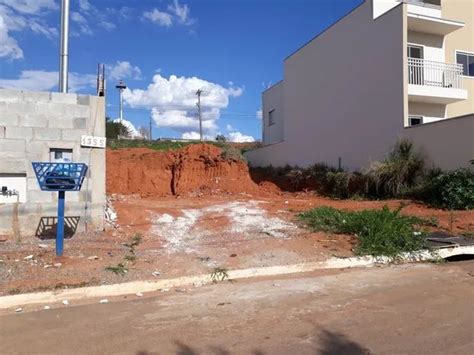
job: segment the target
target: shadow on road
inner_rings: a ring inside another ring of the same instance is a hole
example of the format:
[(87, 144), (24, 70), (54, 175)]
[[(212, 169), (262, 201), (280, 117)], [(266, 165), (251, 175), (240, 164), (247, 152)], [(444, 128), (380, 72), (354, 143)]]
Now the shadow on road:
[[(370, 350), (351, 340), (341, 333), (333, 332), (323, 329), (323, 330), (317, 332), (319, 333), (314, 342), (314, 355), (366, 355), (370, 354)], [(202, 353), (220, 355), (231, 355), (232, 351), (223, 348), (218, 346), (209, 346), (209, 351), (201, 352), (184, 343), (179, 341), (175, 341), (175, 345), (177, 346), (176, 355), (198, 355)], [(156, 355), (160, 353), (158, 352), (140, 351), (135, 354), (138, 355)], [(265, 355), (266, 352), (256, 349), (251, 352), (252, 355)], [(295, 353), (298, 353), (298, 346), (295, 345)]]

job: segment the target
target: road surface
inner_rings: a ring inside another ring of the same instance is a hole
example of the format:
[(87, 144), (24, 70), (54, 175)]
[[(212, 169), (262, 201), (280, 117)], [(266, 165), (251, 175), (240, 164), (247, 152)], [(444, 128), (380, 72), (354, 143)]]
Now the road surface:
[(413, 354), (474, 354), (474, 260), (440, 265), (424, 264), (347, 271), (329, 275), (309, 273), (275, 279), (258, 279), (209, 285), (180, 292), (173, 290), (148, 297), (139, 298), (135, 296), (101, 305), (95, 299), (93, 304), (61, 306), (48, 310), (0, 315), (0, 354), (182, 354)]

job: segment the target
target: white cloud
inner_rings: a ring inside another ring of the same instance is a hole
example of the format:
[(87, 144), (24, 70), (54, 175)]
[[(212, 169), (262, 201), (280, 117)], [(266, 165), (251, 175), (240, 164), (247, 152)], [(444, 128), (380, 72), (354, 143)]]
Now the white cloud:
[[(19, 78), (15, 79), (0, 79), (0, 88), (5, 88), (38, 91), (51, 91), (57, 87), (59, 76), (57, 71), (29, 70), (21, 71)], [(81, 74), (73, 72), (69, 74), (69, 91), (74, 92), (96, 86), (95, 85), (96, 76), (92, 74)]]
[(88, 23), (88, 22), (84, 16), (78, 12), (71, 12), (71, 20), (77, 24), (82, 34), (92, 35), (94, 33), (93, 32)]
[(55, 0), (0, 0), (0, 4), (5, 5), (19, 12), (29, 14), (36, 14), (44, 10), (53, 10), (58, 8)]
[(54, 38), (57, 34), (57, 29), (46, 24), (42, 16), (49, 11), (57, 8), (56, 3), (52, 0), (0, 0), (0, 58), (19, 59), (23, 59), (23, 51), (17, 41), (12, 34), (14, 32), (29, 31), (43, 35), (49, 38)]
[(168, 78), (163, 77), (157, 73), (153, 78), (153, 82), (148, 86), (146, 90), (137, 89), (133, 90), (127, 89), (124, 92), (124, 99), (125, 103), (132, 107), (143, 107), (150, 108), (152, 116), (158, 127), (166, 127), (182, 133), (193, 131), (198, 131), (199, 125), (196, 106), (197, 100), (196, 92), (202, 89), (201, 101), (203, 128), (204, 133), (213, 136), (217, 130), (217, 121), (220, 117), (220, 110), (226, 108), (229, 104), (230, 97), (239, 97), (244, 91), (240, 88), (231, 87), (227, 88), (215, 83), (210, 82), (196, 77), (179, 77), (172, 75)]
[(192, 25), (196, 21), (190, 17), (190, 10), (189, 6), (185, 4), (181, 5), (178, 0), (174, 0), (172, 4), (168, 5), (167, 11), (154, 8), (150, 10), (143, 13), (143, 18), (144, 18), (160, 26), (168, 27), (172, 26), (175, 22), (182, 25)]
[(178, 0), (174, 0), (172, 5), (168, 5), (168, 10), (175, 15), (179, 23), (187, 25), (194, 23), (194, 20), (190, 18), (190, 10), (187, 4), (181, 5), (179, 4)]
[(118, 61), (114, 64), (106, 66), (108, 73), (108, 78), (112, 80), (118, 80), (133, 79), (137, 80), (141, 79), (141, 71), (139, 67), (133, 66), (130, 62), (126, 61)]
[(228, 136), (228, 141), (231, 142), (254, 142), (255, 140), (255, 138), (251, 136), (242, 134), (241, 132), (235, 131), (234, 132), (230, 132)]
[(229, 124), (226, 125), (226, 130), (230, 132), (235, 131), (235, 129)]
[(256, 118), (260, 120), (262, 119), (263, 115), (261, 108), (260, 110), (257, 110), (256, 113)]
[(194, 131), (190, 132), (186, 132), (182, 134), (181, 138), (185, 139), (196, 140), (200, 139), (200, 134), (198, 132)]
[(78, 27), (72, 27), (71, 34), (73, 36), (77, 36), (82, 34), (87, 35), (93, 35), (96, 26), (100, 27), (108, 31), (112, 31), (117, 27), (113, 21), (118, 17), (117, 15), (122, 9), (115, 9), (113, 10), (106, 8), (106, 10), (100, 9), (100, 10), (87, 0), (78, 0), (78, 7), (71, 7), (77, 9), (77, 11), (71, 11), (71, 21)]
[(161, 26), (169, 27), (173, 24), (173, 19), (172, 15), (166, 12), (160, 11), (156, 8), (152, 10), (144, 12), (143, 15), (144, 18), (149, 20), (152, 22), (157, 24)]
[(2, 16), (0, 12), (0, 58), (4, 57), (14, 59), (19, 59), (23, 58), (23, 51), (19, 46), (16, 40), (9, 35), (9, 31), (4, 22), (4, 21)]
[(113, 122), (121, 122), (127, 129), (131, 138), (143, 138), (142, 136), (137, 129), (133, 124), (133, 123), (125, 119), (120, 120), (119, 118), (115, 119), (114, 118)]

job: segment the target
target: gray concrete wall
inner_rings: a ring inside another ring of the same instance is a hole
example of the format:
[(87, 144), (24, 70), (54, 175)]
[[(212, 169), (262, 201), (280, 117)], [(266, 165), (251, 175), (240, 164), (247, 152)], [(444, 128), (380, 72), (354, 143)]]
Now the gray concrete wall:
[[(284, 126), (285, 122), (284, 117), (284, 102), (283, 98), (284, 82), (281, 81), (262, 93), (263, 102), (262, 103), (262, 112), (263, 142), (265, 145), (280, 142), (284, 139)], [(269, 119), (270, 111), (273, 111), (272, 115), (274, 124), (270, 125)]]
[(405, 128), (402, 134), (402, 136), (413, 141), (424, 154), (431, 165), (447, 170), (455, 169), (461, 167), (474, 167), (469, 161), (474, 160), (474, 114), (454, 118)]
[(284, 73), (284, 141), (245, 154), (250, 163), (257, 166), (268, 165), (280, 166), (286, 164), (306, 166), (319, 162), (337, 165), (339, 156), (344, 167), (351, 169), (364, 167), (385, 155), (397, 139), (402, 128), (405, 114), (404, 91), (404, 60), (405, 44), (404, 7), (400, 5), (373, 21), (371, 2), (368, 0), (285, 60)]
[(105, 136), (105, 105), (104, 98), (83, 95), (43, 92), (32, 92), (0, 89), (0, 174), (26, 174), (27, 184), (26, 202), (18, 204), (0, 204), (0, 234), (30, 235), (35, 234), (42, 217), (56, 217), (57, 201), (57, 193), (40, 191), (31, 163), (35, 161), (50, 161), (50, 148), (73, 149), (73, 162), (82, 162), (88, 165), (89, 169), (80, 192), (66, 192), (66, 217), (79, 217), (78, 232), (103, 228), (103, 216), (105, 201), (105, 149), (80, 147), (81, 135)]

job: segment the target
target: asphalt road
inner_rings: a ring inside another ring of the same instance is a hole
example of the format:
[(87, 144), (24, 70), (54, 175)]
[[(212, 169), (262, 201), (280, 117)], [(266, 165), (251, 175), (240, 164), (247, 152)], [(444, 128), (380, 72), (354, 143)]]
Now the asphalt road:
[(128, 299), (104, 304), (97, 303), (24, 313), (0, 315), (0, 354), (7, 354), (194, 354), (474, 354), (474, 260), (440, 265), (431, 264), (387, 267), (343, 272), (333, 275), (302, 274), (284, 278), (251, 280), (205, 286), (184, 292), (171, 291), (149, 297)]

